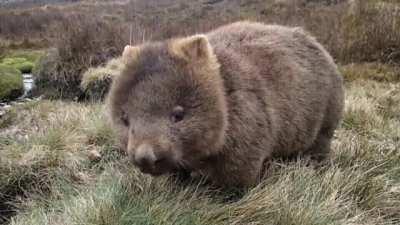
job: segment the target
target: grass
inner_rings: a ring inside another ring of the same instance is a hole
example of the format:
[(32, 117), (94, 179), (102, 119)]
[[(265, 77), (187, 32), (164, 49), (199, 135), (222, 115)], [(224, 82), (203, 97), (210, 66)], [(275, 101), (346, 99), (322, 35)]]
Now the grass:
[(346, 81), (353, 81), (361, 79), (368, 80), (374, 80), (380, 82), (400, 82), (400, 70), (399, 66), (392, 66), (387, 64), (375, 63), (359, 63), (357, 64), (350, 64), (340, 67), (340, 69)]
[(13, 49), (15, 50), (10, 50), (5, 54), (9, 57), (14, 58), (23, 58), (30, 62), (36, 64), (40, 58), (41, 57), (44, 55), (44, 51), (42, 50), (23, 49)]
[(40, 58), (43, 54), (43, 50), (26, 50), (20, 49), (18, 50), (11, 50), (5, 51), (4, 55), (0, 57), (0, 65), (3, 65), (10, 66), (18, 70), (22, 73), (31, 73), (33, 69), (38, 62)]
[(30, 73), (32, 70), (34, 66), (34, 63), (28, 61), (24, 58), (4, 58), (1, 63), (3, 65), (9, 66), (17, 69), (18, 70), (22, 73)]
[[(361, 76), (356, 75), (346, 82), (346, 104), (344, 121), (336, 134), (329, 163), (319, 168), (312, 168), (302, 159), (289, 162), (276, 161), (271, 168), (270, 176), (256, 187), (246, 190), (214, 190), (198, 181), (182, 181), (172, 177), (155, 178), (142, 174), (126, 162), (125, 157), (116, 150), (113, 133), (107, 125), (103, 106), (98, 103), (86, 104), (57, 101), (39, 101), (17, 106), (11, 110), (2, 126), (0, 133), (0, 196), (6, 204), (0, 205), (11, 213), (2, 215), (9, 218), (9, 225), (63, 224), (68, 225), (89, 224), (93, 225), (122, 224), (222, 224), (241, 224), (306, 225), (349, 224), (394, 225), (400, 223), (400, 143), (400, 82), (392, 79), (376, 79), (371, 75)], [(100, 152), (101, 160), (90, 161), (90, 151)]]
[[(131, 1), (79, 1), (68, 4), (18, 9), (0, 10), (0, 43), (0, 56), (2, 45), (12, 49), (23, 48), (55, 48), (57, 53), (46, 55), (44, 60), (40, 62), (35, 70), (36, 88), (33, 92), (48, 98), (81, 99), (92, 99), (91, 93), (82, 92), (80, 88), (84, 73), (90, 68), (101, 66), (112, 58), (120, 55), (124, 45), (130, 43), (134, 45), (147, 41), (163, 40), (174, 37), (206, 32), (218, 26), (240, 20), (252, 20), (272, 24), (303, 27), (320, 41), (333, 56), (338, 63), (343, 64), (371, 62), (400, 65), (400, 39), (399, 2), (392, 0), (351, 0), (329, 1), (290, 0), (272, 1), (257, 0), (245, 1), (197, 1), (177, 0), (163, 1), (133, 0)], [(101, 85), (95, 89), (103, 93)]]
[(24, 89), (23, 84), (23, 80), (22, 75), (20, 71), (10, 66), (2, 64), (0, 64), (0, 101), (6, 101), (14, 99), (23, 94)]
[(110, 60), (103, 66), (96, 67), (90, 68), (83, 74), (81, 83), (81, 87), (85, 92), (88, 97), (94, 99), (103, 99), (108, 90), (111, 83), (113, 77), (117, 76), (123, 68), (123, 63), (121, 62), (121, 58), (115, 58)]

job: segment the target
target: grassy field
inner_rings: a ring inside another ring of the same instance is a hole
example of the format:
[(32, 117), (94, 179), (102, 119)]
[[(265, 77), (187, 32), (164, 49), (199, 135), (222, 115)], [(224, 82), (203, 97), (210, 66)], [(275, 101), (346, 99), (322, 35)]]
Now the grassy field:
[(247, 190), (219, 190), (211, 189), (199, 181), (183, 181), (172, 177), (152, 178), (139, 172), (128, 163), (115, 145), (112, 130), (108, 128), (103, 105), (99, 103), (83, 104), (61, 101), (36, 101), (14, 107), (0, 123), (1, 130), (0, 135), (0, 212), (12, 225), (75, 224), (105, 225), (118, 224), (265, 224), (277, 225), (320, 224), (372, 224), (400, 224), (400, 82), (380, 80), (372, 75), (360, 78), (354, 67), (344, 69), (346, 81), (346, 102), (345, 119), (337, 132), (329, 162), (317, 169), (307, 165), (304, 159), (288, 162), (275, 161), (271, 169), (271, 176), (254, 188)]
[[(48, 98), (14, 105), (0, 119), (0, 224), (15, 225), (157, 225), (169, 224), (196, 225), (400, 225), (400, 7), (397, 0), (341, 0), (337, 1), (293, 0), (224, 0), (133, 0), (110, 1), (84, 0), (66, 4), (29, 5), (14, 8), (0, 9), (0, 66), (23, 70), (22, 64), (29, 62), (29, 70), (33, 69), (37, 89), (34, 93)], [(113, 76), (120, 66), (118, 59), (113, 60), (131, 40), (132, 44), (206, 31), (221, 24), (244, 19), (293, 26), (302, 26), (315, 36), (330, 52), (338, 63), (345, 79), (346, 91), (346, 106), (344, 120), (337, 131), (329, 160), (322, 167), (315, 168), (302, 158), (290, 162), (274, 160), (269, 172), (270, 176), (257, 186), (247, 190), (226, 190), (212, 189), (200, 180), (181, 180), (174, 177), (153, 178), (141, 173), (128, 163), (123, 153), (118, 150), (113, 132), (108, 125), (104, 105), (101, 101)]]

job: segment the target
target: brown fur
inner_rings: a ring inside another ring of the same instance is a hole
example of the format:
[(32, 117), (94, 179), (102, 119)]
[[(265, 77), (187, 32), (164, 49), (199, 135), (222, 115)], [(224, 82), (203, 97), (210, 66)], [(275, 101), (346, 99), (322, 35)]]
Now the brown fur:
[(218, 28), (204, 35), (198, 35), (161, 42), (151, 43), (125, 49), (126, 68), (119, 77), (114, 80), (108, 99), (112, 121), (129, 156), (145, 172), (157, 175), (184, 169), (207, 176), (210, 180), (220, 185), (231, 186), (246, 186), (256, 184), (263, 171), (263, 164), (274, 157), (288, 157), (299, 154), (310, 154), (321, 159), (329, 153), (331, 138), (342, 116), (343, 102), (343, 92), (342, 79), (331, 57), (316, 40), (299, 28), (290, 28), (279, 26), (270, 26), (259, 23), (239, 22)]

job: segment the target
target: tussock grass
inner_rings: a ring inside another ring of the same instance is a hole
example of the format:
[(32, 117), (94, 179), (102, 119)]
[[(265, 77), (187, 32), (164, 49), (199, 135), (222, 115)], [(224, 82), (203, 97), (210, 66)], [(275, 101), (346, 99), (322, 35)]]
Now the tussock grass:
[[(400, 223), (400, 143), (400, 91), (400, 83), (363, 78), (346, 83), (346, 104), (344, 120), (336, 135), (330, 160), (325, 164), (317, 168), (309, 165), (305, 159), (300, 158), (291, 162), (275, 161), (271, 167), (270, 176), (257, 186), (247, 190), (220, 190), (212, 189), (198, 180), (182, 180), (172, 177), (155, 178), (142, 174), (132, 167), (116, 149), (113, 133), (107, 125), (103, 106), (96, 104), (83, 105), (78, 103), (55, 101), (41, 101), (19, 106), (5, 125), (0, 133), (0, 192), (3, 203), (0, 207), (11, 210), (12, 214), (1, 213), (11, 219), (9, 223), (14, 225), (73, 224), (221, 224), (283, 224), (322, 224), (349, 224), (394, 225)], [(100, 152), (102, 159), (98, 161), (89, 161), (88, 152), (93, 150)]]
[[(77, 185), (88, 180), (94, 165), (87, 159), (89, 150), (96, 149), (101, 153), (105, 151), (111, 152), (114, 146), (112, 131), (104, 125), (105, 121), (101, 105), (94, 105), (82, 106), (76, 103), (69, 103), (44, 101), (29, 103), (25, 105), (16, 106), (8, 115), (12, 118), (6, 117), (0, 119), (2, 127), (0, 134), (0, 203), (0, 219), (4, 208), (8, 210), (13, 209), (18, 199), (33, 198), (56, 194), (65, 187), (60, 183), (73, 183)], [(103, 144), (106, 139), (108, 144)]]
[(104, 66), (90, 68), (83, 74), (81, 83), (81, 87), (89, 98), (96, 100), (97, 99), (103, 99), (108, 91), (110, 85), (114, 77), (119, 75), (124, 66), (120, 57), (109, 60)]

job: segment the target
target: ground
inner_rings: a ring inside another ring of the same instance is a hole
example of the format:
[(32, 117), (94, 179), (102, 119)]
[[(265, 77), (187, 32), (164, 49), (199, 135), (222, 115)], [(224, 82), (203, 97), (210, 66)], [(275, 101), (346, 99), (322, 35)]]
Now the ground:
[[(340, 0), (336, 1), (286, 0), (233, 0), (229, 1), (213, 0), (134, 0), (130, 1), (60, 0), (56, 2), (75, 2), (70, 4), (50, 4), (51, 0), (13, 0), (9, 8), (0, 9), (0, 73), (4, 63), (14, 65), (13, 73), (32, 69), (38, 89), (34, 93), (44, 96), (43, 100), (14, 104), (0, 119), (0, 224), (25, 225), (115, 225), (150, 224), (259, 225), (396, 225), (400, 224), (400, 33), (400, 12), (397, 0)], [(115, 71), (114, 63), (104, 64), (109, 60), (120, 55), (124, 46), (129, 43), (133, 44), (202, 32), (236, 20), (255, 20), (261, 22), (303, 27), (317, 38), (331, 53), (344, 75), (346, 88), (346, 107), (344, 119), (335, 135), (331, 155), (325, 164), (315, 167), (303, 158), (291, 161), (274, 161), (266, 179), (257, 186), (247, 190), (215, 190), (198, 180), (184, 181), (171, 177), (153, 178), (141, 173), (128, 163), (125, 156), (118, 150), (113, 132), (108, 125), (102, 98)], [(0, 75), (0, 100), (3, 91)], [(22, 57), (31, 64), (23, 66)], [(7, 81), (21, 78), (10, 76)], [(45, 100), (46, 96), (53, 100)]]
[(316, 168), (308, 164), (304, 158), (289, 162), (275, 161), (271, 169), (271, 176), (254, 188), (247, 190), (214, 190), (198, 181), (181, 181), (171, 177), (154, 178), (142, 174), (126, 162), (125, 156), (118, 151), (112, 131), (108, 126), (103, 103), (82, 103), (42, 100), (13, 107), (9, 113), (0, 120), (0, 181), (1, 215), (9, 219), (11, 225), (74, 224), (229, 224), (269, 224), (273, 225), (308, 224), (400, 224), (400, 100), (400, 82), (380, 79), (371, 75), (363, 77), (358, 76), (354, 66), (344, 68), (346, 80), (346, 106), (344, 119), (336, 134), (330, 158), (323, 166)]

